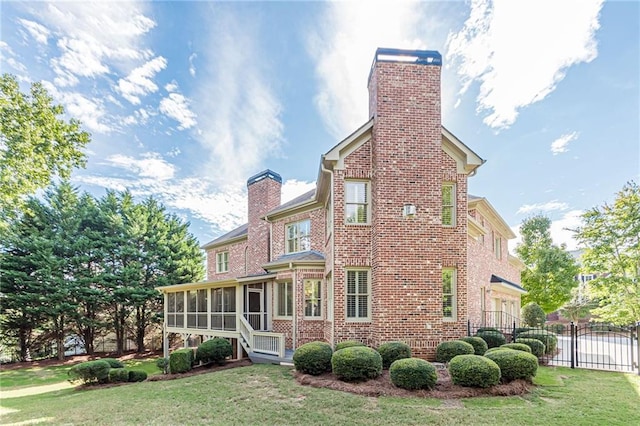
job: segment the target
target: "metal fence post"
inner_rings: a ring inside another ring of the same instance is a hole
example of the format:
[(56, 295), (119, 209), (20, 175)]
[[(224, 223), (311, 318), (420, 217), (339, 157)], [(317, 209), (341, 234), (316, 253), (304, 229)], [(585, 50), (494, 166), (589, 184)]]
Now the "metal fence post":
[(570, 326), (570, 347), (571, 357), (570, 355), (571, 363), (571, 369), (575, 368), (575, 356), (574, 343), (574, 339), (575, 325), (573, 321), (571, 321)]
[(467, 336), (471, 336), (471, 324), (470, 319), (468, 319), (467, 324)]
[[(638, 375), (640, 375), (640, 321), (636, 323), (636, 336), (635, 334), (637, 346), (636, 355), (636, 364), (638, 372)], [(631, 361), (633, 364), (633, 359)]]

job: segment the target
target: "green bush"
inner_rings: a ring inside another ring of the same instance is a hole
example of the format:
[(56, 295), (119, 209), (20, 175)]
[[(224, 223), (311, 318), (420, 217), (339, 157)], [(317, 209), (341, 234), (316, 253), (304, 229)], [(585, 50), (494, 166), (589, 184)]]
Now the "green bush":
[(489, 348), (497, 347), (502, 345), (506, 343), (506, 338), (501, 332), (488, 330), (489, 331), (481, 331), (477, 333), (477, 337), (482, 338), (487, 344)]
[(205, 341), (199, 345), (196, 351), (196, 355), (195, 362), (224, 364), (227, 357), (231, 356), (233, 353), (233, 349), (231, 343), (226, 339), (217, 337)]
[(530, 347), (532, 354), (539, 358), (543, 356), (545, 352), (545, 346), (543, 342), (537, 339), (529, 338), (517, 338), (515, 343), (525, 344)]
[(158, 358), (156, 361), (156, 365), (161, 371), (165, 371), (165, 368), (168, 367), (169, 363), (169, 358)]
[(533, 327), (542, 327), (546, 320), (546, 315), (544, 311), (537, 303), (533, 302), (528, 302), (521, 310), (523, 322), (528, 326)]
[(494, 347), (489, 349), (485, 352), (485, 356), (488, 353), (494, 352), (500, 350), (513, 350), (515, 349), (507, 348), (506, 348), (502, 346), (498, 347)]
[(128, 376), (128, 382), (141, 382), (147, 379), (147, 374), (145, 371), (139, 370), (130, 370)]
[(108, 377), (109, 382), (115, 383), (120, 382), (127, 382), (129, 377), (129, 371), (123, 368), (113, 368), (109, 370)]
[(521, 333), (529, 331), (534, 329), (531, 327), (519, 327), (514, 329), (516, 337)]
[(500, 332), (500, 330), (494, 327), (481, 327), (476, 330), (476, 334), (478, 333), (487, 331)]
[(74, 365), (68, 372), (69, 380), (71, 382), (81, 381), (86, 384), (91, 383), (106, 383), (109, 379), (109, 372), (111, 368), (108, 362), (103, 360), (96, 360), (94, 361), (89, 361)]
[(377, 348), (377, 352), (381, 355), (383, 363), (383, 368), (388, 369), (393, 362), (400, 359), (411, 358), (411, 349), (406, 343), (402, 342), (388, 342), (384, 343)]
[(362, 342), (351, 340), (341, 342), (337, 343), (335, 347), (335, 351), (349, 347), (358, 346), (367, 346), (362, 343)]
[(470, 354), (474, 354), (475, 350), (473, 346), (469, 343), (459, 340), (449, 341), (441, 342), (436, 348), (436, 362), (447, 363), (454, 357), (458, 355)]
[(488, 350), (488, 346), (484, 339), (480, 337), (476, 336), (469, 336), (467, 337), (463, 337), (458, 340), (460, 340), (468, 343), (472, 345), (474, 349), (474, 355), (482, 355)]
[(437, 376), (435, 367), (430, 363), (424, 360), (416, 358), (404, 358), (396, 360), (392, 363), (389, 369), (390, 379), (393, 384), (398, 387), (410, 390), (423, 389), (432, 389), (436, 386)]
[(120, 368), (124, 368), (124, 364), (120, 361), (116, 359), (112, 358), (103, 358), (100, 360), (106, 361), (110, 366), (110, 368), (116, 368), (114, 369)]
[(293, 356), (294, 365), (297, 371), (308, 374), (315, 375), (319, 375), (331, 370), (331, 361), (333, 353), (330, 344), (323, 342), (317, 341), (304, 344), (297, 348)]
[(179, 373), (184, 373), (190, 371), (192, 367), (194, 357), (192, 349), (188, 348), (184, 348), (175, 351), (170, 354), (169, 361), (169, 368), (170, 372), (174, 374)]
[(380, 376), (382, 369), (382, 357), (378, 352), (370, 348), (362, 346), (355, 346), (342, 349), (333, 353), (331, 360), (333, 374), (339, 379), (345, 381), (351, 381), (366, 380)]
[(501, 345), (500, 348), (507, 348), (525, 352), (530, 353), (532, 353), (531, 349), (528, 345), (520, 343), (506, 343), (508, 344)]
[(495, 362), (500, 368), (502, 380), (508, 382), (518, 379), (522, 379), (530, 381), (536, 375), (538, 367), (538, 361), (537, 357), (529, 353), (517, 350), (500, 350), (485, 354), (485, 357)]
[(518, 338), (532, 339), (536, 339), (542, 342), (545, 346), (545, 354), (551, 354), (555, 353), (557, 346), (557, 336), (553, 333), (548, 331), (542, 330), (534, 330), (525, 332), (518, 335)]
[(448, 365), (448, 369), (453, 383), (457, 385), (468, 387), (476, 387), (485, 388), (496, 385), (500, 382), (501, 372), (499, 366), (493, 361), (485, 356), (473, 355), (458, 355), (451, 360)]
[(561, 334), (565, 333), (566, 329), (566, 328), (565, 324), (559, 323), (553, 323), (555, 324), (551, 324), (546, 328), (550, 331), (557, 334)]

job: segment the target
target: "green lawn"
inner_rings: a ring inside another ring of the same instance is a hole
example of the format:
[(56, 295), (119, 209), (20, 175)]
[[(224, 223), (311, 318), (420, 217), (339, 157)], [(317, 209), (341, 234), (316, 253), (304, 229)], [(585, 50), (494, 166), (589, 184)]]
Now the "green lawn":
[(35, 421), (53, 423), (98, 425), (125, 424), (218, 424), (222, 425), (243, 424), (323, 424), (332, 425), (413, 424), (458, 425), (462, 424), (485, 425), (640, 425), (640, 379), (637, 375), (561, 368), (541, 368), (537, 380), (542, 385), (531, 394), (521, 397), (499, 397), (463, 399), (458, 404), (440, 400), (415, 398), (365, 397), (324, 389), (319, 389), (297, 385), (288, 368), (269, 365), (254, 365), (199, 375), (177, 380), (137, 383), (102, 389), (84, 390), (72, 389), (1, 401), (2, 408), (16, 411), (2, 416), (0, 423)]

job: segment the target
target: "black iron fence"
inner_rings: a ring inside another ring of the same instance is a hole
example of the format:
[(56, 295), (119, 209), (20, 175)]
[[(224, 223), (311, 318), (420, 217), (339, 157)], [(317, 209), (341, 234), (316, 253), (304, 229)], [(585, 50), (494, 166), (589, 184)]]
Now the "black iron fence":
[(640, 323), (624, 327), (601, 323), (569, 324), (557, 323), (534, 328), (530, 327), (519, 327), (515, 321), (507, 325), (495, 326), (478, 325), (468, 322), (468, 335), (472, 336), (483, 330), (495, 330), (503, 334), (507, 342), (512, 342), (524, 333), (552, 334), (556, 344), (554, 349), (541, 358), (541, 363), (548, 365), (561, 366), (576, 368), (601, 369), (640, 373), (640, 364), (639, 360), (640, 348)]

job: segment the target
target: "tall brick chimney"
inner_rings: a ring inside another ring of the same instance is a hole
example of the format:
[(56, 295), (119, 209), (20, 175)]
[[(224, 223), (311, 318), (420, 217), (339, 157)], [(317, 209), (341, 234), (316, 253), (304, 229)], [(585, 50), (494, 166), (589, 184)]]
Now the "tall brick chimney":
[[(379, 342), (391, 340), (420, 341), (419, 346), (426, 351), (433, 350), (427, 340), (440, 338), (446, 327), (452, 328), (455, 324), (443, 324), (442, 303), (442, 266), (466, 265), (466, 229), (454, 239), (444, 235), (451, 230), (442, 230), (442, 183), (456, 178), (455, 169), (442, 151), (441, 106), (441, 55), (435, 51), (377, 49), (369, 78), (369, 100), (370, 116), (374, 118), (372, 146), (372, 243), (373, 307), (376, 338)], [(415, 215), (405, 216), (402, 209), (406, 205), (415, 206)], [(459, 189), (466, 191), (466, 183)]]
[(265, 214), (281, 205), (281, 193), (282, 179), (280, 175), (268, 169), (249, 178), (247, 182), (248, 194), (248, 233), (247, 240), (248, 244), (247, 261), (247, 275), (263, 273), (263, 270), (261, 266), (270, 260), (269, 245), (269, 235), (270, 229), (268, 223), (261, 219)]

